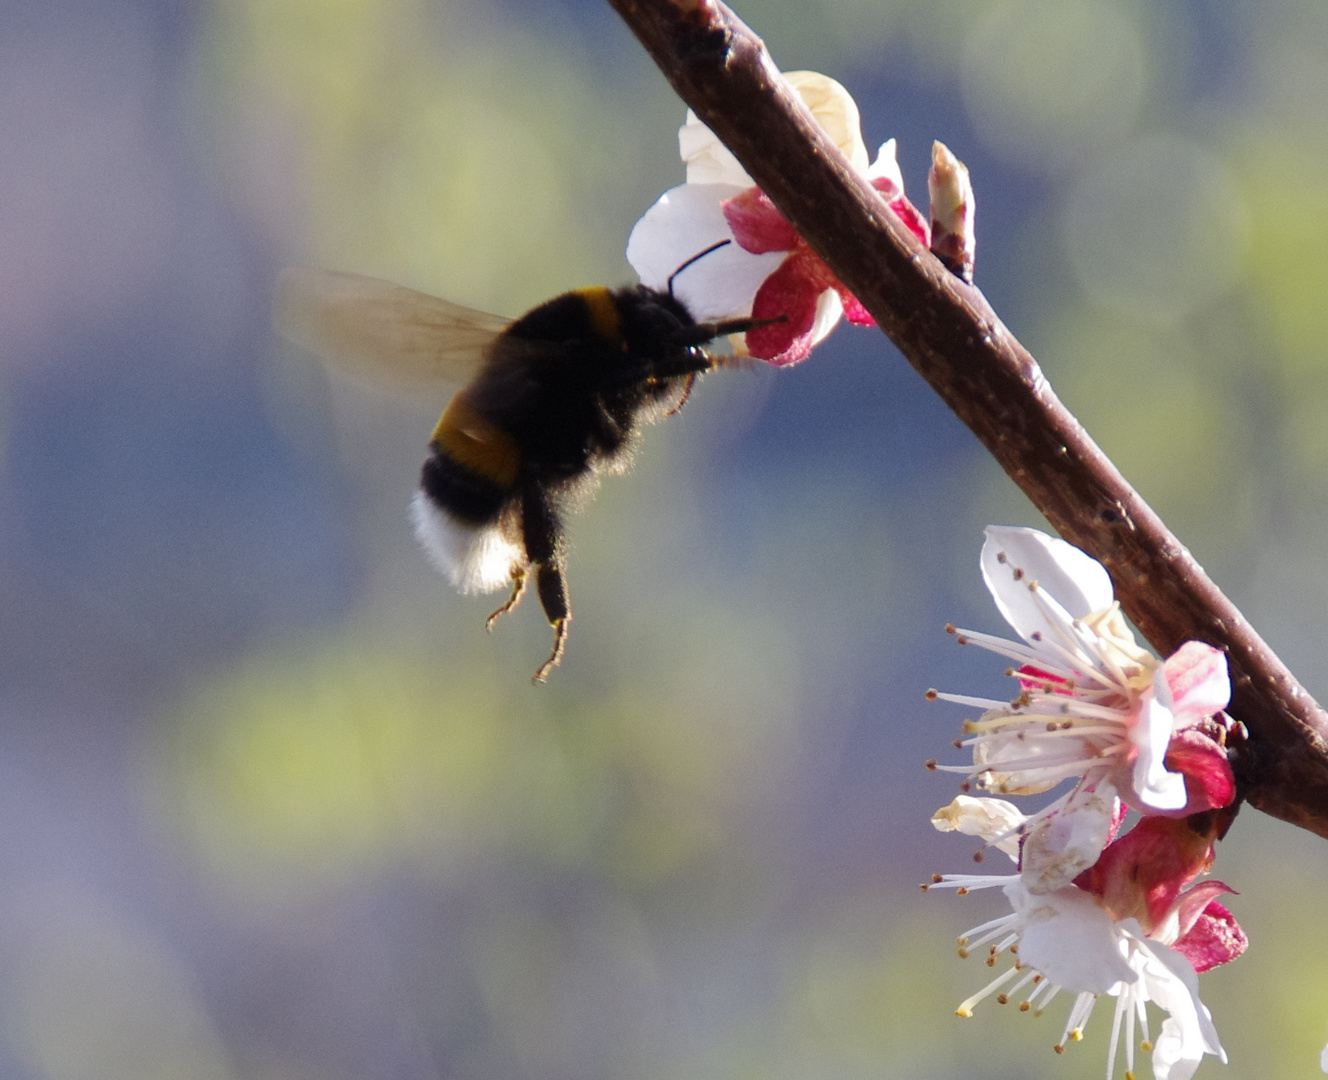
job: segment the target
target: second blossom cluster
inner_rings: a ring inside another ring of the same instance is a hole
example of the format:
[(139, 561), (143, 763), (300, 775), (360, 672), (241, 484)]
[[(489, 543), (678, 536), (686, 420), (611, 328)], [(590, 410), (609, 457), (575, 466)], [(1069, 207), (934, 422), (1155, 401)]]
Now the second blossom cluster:
[[(1075, 995), (1057, 1051), (1078, 1038), (1099, 994), (1116, 998), (1106, 1069), (1111, 1080), (1123, 1035), (1127, 1077), (1133, 1075), (1137, 1024), (1158, 1080), (1189, 1080), (1205, 1053), (1226, 1059), (1209, 1012), (1199, 998), (1197, 974), (1238, 957), (1247, 945), (1244, 933), (1218, 897), (1232, 890), (1217, 880), (1198, 880), (1211, 869), (1215, 844), (1230, 823), (1236, 791), (1227, 751), (1234, 727), (1224, 715), (1231, 691), (1225, 656), (1209, 645), (1190, 640), (1163, 661), (1137, 644), (1114, 599), (1110, 578), (1100, 564), (1064, 541), (1031, 529), (989, 527), (980, 560), (983, 576), (996, 604), (1020, 640), (949, 628), (959, 639), (1007, 658), (1019, 690), (1011, 702), (933, 692), (927, 696), (977, 709), (958, 745), (972, 753), (972, 764), (930, 767), (964, 774), (966, 792), (932, 817), (936, 828), (976, 836), (1014, 860), (1014, 873), (1002, 875), (938, 875), (927, 888), (1002, 888), (1011, 910), (960, 937), (961, 956), (985, 948), (989, 967), (1008, 951), (1014, 964), (957, 1009), (961, 1017), (989, 995), (1004, 1003), (1026, 990), (1020, 1009), (1039, 1012), (1061, 990)], [(1036, 796), (1068, 783), (1070, 790), (1029, 814), (1000, 796)], [(1151, 1001), (1168, 1014), (1156, 1039), (1149, 1036), (1146, 1004)], [(1140, 816), (1131, 829), (1120, 831), (1131, 810)]]

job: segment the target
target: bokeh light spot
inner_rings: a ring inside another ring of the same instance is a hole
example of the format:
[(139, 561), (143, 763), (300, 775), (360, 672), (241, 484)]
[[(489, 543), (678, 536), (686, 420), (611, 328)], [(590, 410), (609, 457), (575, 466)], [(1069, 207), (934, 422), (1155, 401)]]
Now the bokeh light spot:
[(965, 100), (975, 129), (999, 154), (1016, 161), (1027, 155), (1058, 158), (1076, 157), (1092, 143), (1129, 131), (1135, 120), (1147, 86), (1147, 59), (1140, 25), (1125, 7), (1082, 0), (1025, 0), (996, 6), (970, 30), (964, 66)]
[(1239, 274), (1246, 231), (1243, 198), (1227, 170), (1219, 160), (1194, 143), (1175, 136), (1149, 136), (1118, 149), (1088, 172), (1066, 205), (1064, 235), (1072, 266), (1081, 285), (1097, 301), (1132, 316), (1166, 321), (1184, 318), (1221, 295)]

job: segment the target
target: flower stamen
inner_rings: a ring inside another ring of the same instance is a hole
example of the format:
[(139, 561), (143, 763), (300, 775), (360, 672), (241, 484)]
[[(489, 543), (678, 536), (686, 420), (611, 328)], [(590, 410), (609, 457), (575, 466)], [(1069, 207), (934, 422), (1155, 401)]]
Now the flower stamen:
[(998, 990), (1018, 975), (1020, 968), (1017, 966), (1013, 966), (992, 980), (989, 984), (976, 994), (965, 1000), (956, 1008), (955, 1014), (962, 1018), (970, 1018), (973, 1014), (973, 1007)]

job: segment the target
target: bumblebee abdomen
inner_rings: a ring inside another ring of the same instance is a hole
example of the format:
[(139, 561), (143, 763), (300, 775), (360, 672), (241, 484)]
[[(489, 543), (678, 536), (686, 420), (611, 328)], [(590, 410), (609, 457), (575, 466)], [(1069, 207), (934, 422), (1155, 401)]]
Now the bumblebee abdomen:
[(495, 521), (512, 496), (512, 487), (500, 485), (460, 463), (436, 445), (421, 469), (421, 490), (430, 501), (463, 524), (479, 526)]
[(511, 531), (517, 524), (510, 509), (515, 497), (523, 458), (516, 438), (482, 414), (466, 388), (457, 393), (444, 411), (431, 438), (430, 453), (421, 470), (421, 486), (412, 508), (418, 537), (437, 563), (463, 592), (482, 592), (505, 586), (526, 561), (518, 539)]
[(491, 420), (478, 409), (468, 389), (463, 389), (456, 394), (443, 412), (431, 438), (431, 444), (437, 453), (465, 471), (499, 488), (509, 489), (515, 485), (521, 466), (521, 452), (516, 438)]
[(506, 504), (502, 503), (492, 519), (485, 522), (466, 521), (452, 508), (443, 504), (425, 487), (416, 493), (410, 508), (417, 537), (434, 562), (461, 592), (487, 592), (507, 586), (522, 572), (528, 561), (519, 534), (519, 522), (506, 512)]

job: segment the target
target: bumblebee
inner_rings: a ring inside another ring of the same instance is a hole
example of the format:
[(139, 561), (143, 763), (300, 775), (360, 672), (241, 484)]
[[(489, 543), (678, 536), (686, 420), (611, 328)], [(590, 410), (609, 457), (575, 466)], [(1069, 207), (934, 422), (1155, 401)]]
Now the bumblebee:
[(625, 467), (641, 423), (679, 410), (700, 374), (726, 361), (702, 348), (716, 338), (747, 331), (768, 321), (745, 319), (698, 323), (671, 292), (644, 287), (577, 289), (549, 300), (514, 321), (465, 308), (385, 281), (329, 271), (290, 268), (281, 272), (276, 293), (276, 322), (283, 335), (333, 363), (369, 375), (463, 382), (444, 410), (432, 434), (411, 512), (417, 536), (438, 566), (464, 594), (511, 588), (507, 601), (487, 619), (486, 628), (517, 606), (531, 579), (555, 637), (552, 650), (533, 678), (542, 683), (563, 657), (571, 615), (565, 569), (564, 513), (593, 487), (598, 475)]

